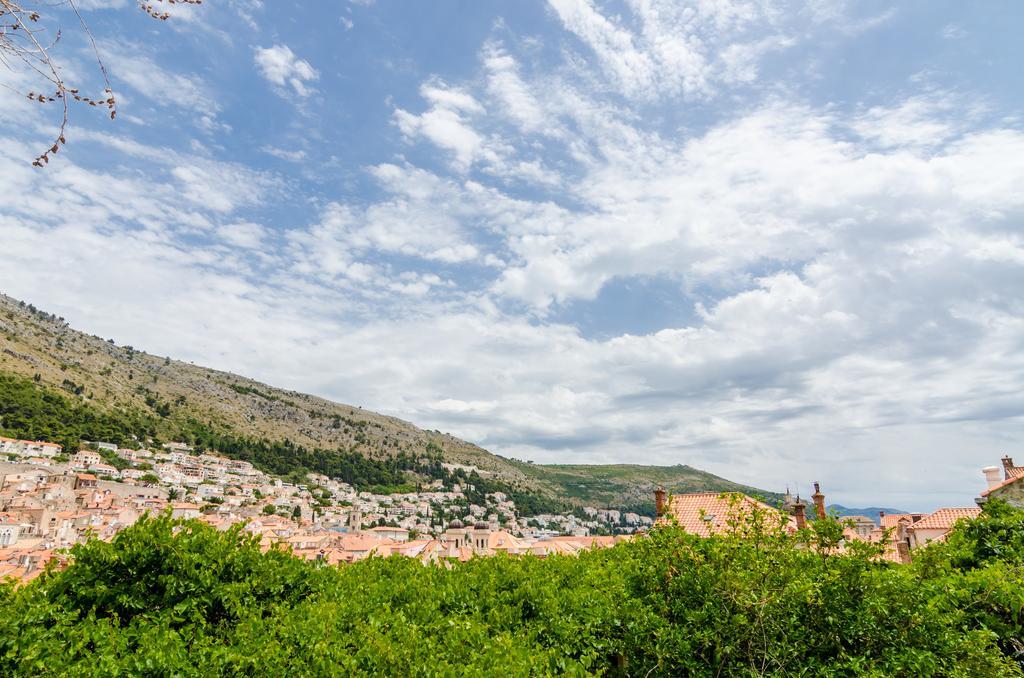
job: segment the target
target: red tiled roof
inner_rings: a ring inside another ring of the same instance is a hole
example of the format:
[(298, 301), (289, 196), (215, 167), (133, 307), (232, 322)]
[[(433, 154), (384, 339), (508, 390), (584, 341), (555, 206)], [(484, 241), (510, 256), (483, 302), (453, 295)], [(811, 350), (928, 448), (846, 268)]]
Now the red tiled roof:
[(906, 522), (908, 526), (913, 523), (913, 514), (887, 514), (880, 517), (880, 526), (884, 529), (892, 528), (897, 526), (899, 522)]
[(923, 518), (911, 526), (914, 529), (951, 529), (958, 520), (963, 519), (972, 519), (977, 517), (981, 513), (981, 509), (976, 507), (941, 508)]
[[(703, 536), (707, 536), (713, 532), (718, 533), (730, 530), (729, 522), (731, 518), (741, 517), (756, 510), (767, 511), (771, 515), (778, 515), (777, 509), (744, 495), (726, 494), (714, 492), (673, 495), (670, 500), (667, 516), (658, 520), (666, 523), (666, 517), (675, 519), (678, 525), (689, 532)], [(788, 516), (784, 525), (787, 530), (795, 530), (795, 520)], [(739, 502), (733, 506), (734, 500)]]
[(576, 555), (584, 548), (579, 542), (571, 541), (558, 541), (551, 539), (537, 542), (530, 547), (530, 552), (536, 555), (542, 556), (558, 554), (569, 555)]

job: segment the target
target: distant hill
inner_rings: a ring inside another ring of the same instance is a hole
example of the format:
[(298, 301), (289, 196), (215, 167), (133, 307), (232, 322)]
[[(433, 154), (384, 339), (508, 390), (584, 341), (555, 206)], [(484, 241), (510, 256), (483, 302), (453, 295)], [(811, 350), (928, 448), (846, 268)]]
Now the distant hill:
[(754, 496), (774, 505), (782, 502), (782, 495), (735, 483), (686, 465), (658, 466), (622, 464), (606, 465), (544, 465), (520, 464), (525, 472), (557, 488), (567, 499), (599, 506), (625, 508), (652, 515), (654, 510), (653, 492), (659, 485), (672, 493), (688, 493), (713, 490), (739, 492)]
[(905, 514), (909, 512), (899, 509), (879, 507), (855, 508), (851, 508), (836, 504), (827, 505), (827, 511), (836, 513), (841, 517), (860, 515), (872, 518), (877, 524), (879, 521), (879, 511), (884, 512), (886, 514)]
[(47, 437), (71, 446), (90, 435), (128, 444), (132, 437), (182, 441), (251, 460), (265, 470), (280, 475), (307, 470), (341, 475), (362, 486), (393, 485), (438, 477), (441, 463), (471, 466), (481, 470), (477, 483), (489, 491), (509, 491), (528, 513), (550, 511), (565, 505), (595, 505), (652, 513), (654, 488), (661, 484), (671, 491), (740, 491), (778, 501), (779, 495), (744, 486), (688, 466), (584, 465), (539, 465), (505, 458), (443, 432), (423, 430), (406, 421), (310, 395), (279, 389), (241, 376), (154, 355), (71, 329), (65, 321), (0, 293), (0, 433), (28, 437)]

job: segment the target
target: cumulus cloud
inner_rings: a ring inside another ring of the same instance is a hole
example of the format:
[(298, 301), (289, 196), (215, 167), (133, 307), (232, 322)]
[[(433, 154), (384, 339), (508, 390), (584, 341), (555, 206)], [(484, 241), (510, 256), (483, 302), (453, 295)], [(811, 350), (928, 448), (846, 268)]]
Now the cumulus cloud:
[(421, 95), (431, 105), (424, 113), (416, 115), (399, 108), (394, 112), (395, 122), (407, 138), (424, 137), (439, 147), (451, 152), (454, 157), (454, 165), (461, 170), (467, 170), (481, 153), (485, 153), (493, 157), (493, 152), (486, 148), (485, 139), (472, 128), (468, 121), (468, 116), (483, 113), (484, 109), (473, 97), (457, 89), (449, 88), (442, 83), (431, 83), (421, 87)]
[(300, 97), (306, 97), (316, 91), (306, 85), (319, 79), (319, 72), (311, 66), (309, 62), (296, 56), (287, 45), (274, 45), (267, 48), (256, 47), (255, 52), (255, 62), (263, 77), (272, 84), (280, 88), (290, 87), (293, 92)]

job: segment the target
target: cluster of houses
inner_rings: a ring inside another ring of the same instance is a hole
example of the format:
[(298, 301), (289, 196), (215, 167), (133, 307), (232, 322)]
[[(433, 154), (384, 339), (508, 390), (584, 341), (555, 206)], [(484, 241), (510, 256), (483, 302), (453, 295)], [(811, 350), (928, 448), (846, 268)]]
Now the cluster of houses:
[[(667, 497), (660, 490), (656, 495), (659, 522), (675, 524), (690, 532), (704, 536), (752, 529), (750, 516), (760, 514), (766, 518), (765, 527), (780, 527), (785, 531), (794, 533), (808, 526), (808, 519), (824, 518), (827, 514), (824, 495), (817, 482), (812, 497), (813, 518), (807, 515), (808, 505), (799, 498), (787, 495), (782, 507), (784, 513), (780, 515), (777, 509), (755, 499), (742, 495), (724, 495), (712, 492), (678, 495)], [(928, 513), (879, 514), (878, 518), (856, 515), (843, 517), (844, 527), (840, 549), (844, 548), (846, 543), (857, 541), (877, 544), (882, 547), (882, 558), (891, 562), (908, 563), (912, 561), (912, 550), (931, 542), (942, 540), (960, 518), (975, 518), (982, 511), (978, 506), (970, 507), (944, 508)], [(777, 517), (780, 523), (772, 524)]]
[(475, 555), (574, 553), (584, 548), (615, 543), (626, 535), (654, 524), (651, 517), (608, 509), (585, 508), (579, 514), (518, 516), (514, 502), (500, 491), (487, 495), (485, 505), (470, 504), (459, 485), (446, 489), (438, 482), (418, 492), (387, 495), (361, 492), (341, 481), (310, 473), (305, 484), (293, 484), (263, 473), (248, 462), (195, 452), (183, 443), (167, 443), (159, 449), (129, 449), (97, 441), (67, 456), (58, 444), (0, 438), (0, 473), (0, 577), (32, 578), (67, 548), (92, 536), (108, 540), (144, 514), (170, 511), (175, 518), (197, 518), (224, 530), (238, 522), (260, 537), (264, 548), (285, 545), (301, 556), (329, 562), (352, 562), (366, 557), (396, 553), (425, 560), (467, 559)]
[[(61, 560), (67, 548), (91, 537), (108, 540), (146, 513), (169, 511), (174, 518), (196, 518), (224, 530), (237, 523), (260, 538), (262, 548), (288, 548), (298, 556), (333, 564), (396, 554), (431, 562), (497, 554), (522, 555), (576, 554), (584, 549), (609, 546), (649, 528), (656, 520), (639, 514), (587, 507), (577, 515), (518, 516), (514, 502), (500, 492), (487, 495), (485, 507), (468, 503), (460, 487), (445, 488), (436, 484), (419, 492), (391, 495), (360, 492), (344, 482), (310, 473), (305, 484), (292, 484), (263, 473), (247, 462), (208, 454), (197, 454), (182, 443), (168, 443), (158, 450), (127, 449), (99, 441), (68, 456), (54, 443), (0, 438), (0, 490), (0, 577), (32, 579), (53, 559)], [(706, 535), (738, 529), (746, 515), (758, 512), (778, 518), (783, 529), (795, 532), (826, 513), (824, 495), (816, 482), (809, 516), (806, 502), (787, 494), (782, 511), (749, 497), (711, 492), (669, 495), (661, 488), (655, 492), (657, 523), (674, 523), (693, 534)], [(847, 517), (843, 540), (882, 544), (885, 559), (906, 564), (918, 547), (943, 538), (959, 519), (977, 517), (980, 507), (945, 507), (932, 512)], [(997, 497), (1024, 507), (1024, 469), (1005, 456), (1001, 467), (984, 468), (987, 486), (976, 503)]]
[[(879, 513), (877, 518), (861, 515), (845, 516), (842, 548), (845, 543), (858, 541), (878, 544), (884, 549), (881, 557), (892, 562), (907, 563), (912, 562), (914, 550), (934, 542), (942, 541), (960, 520), (976, 518), (981, 512), (981, 506), (991, 499), (999, 499), (1019, 508), (1024, 508), (1024, 467), (1017, 467), (1010, 456), (1003, 456), (1002, 467), (990, 466), (982, 470), (987, 486), (975, 500), (975, 506), (939, 508), (929, 513)], [(658, 522), (675, 524), (690, 532), (705, 536), (712, 534), (748, 529), (752, 515), (778, 516), (776, 509), (752, 498), (741, 495), (724, 495), (713, 492), (685, 494), (670, 496), (659, 488), (655, 494)], [(781, 528), (794, 533), (807, 526), (809, 506), (798, 497), (794, 498), (787, 492), (782, 507)], [(827, 515), (825, 497), (818, 483), (814, 483), (814, 492), (811, 497), (814, 518), (823, 518)]]

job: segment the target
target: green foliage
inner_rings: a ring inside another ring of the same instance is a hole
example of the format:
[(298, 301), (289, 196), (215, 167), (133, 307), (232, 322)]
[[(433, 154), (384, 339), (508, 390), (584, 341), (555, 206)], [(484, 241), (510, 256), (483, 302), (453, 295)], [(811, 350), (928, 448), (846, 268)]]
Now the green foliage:
[(106, 449), (99, 449), (98, 452), (106, 463), (114, 467), (120, 471), (130, 467), (132, 465), (114, 452)]
[(967, 628), (994, 633), (1003, 652), (1024, 667), (1024, 548), (1024, 512), (998, 500), (988, 500), (979, 519), (961, 521), (944, 542), (930, 546), (913, 565), (921, 577), (943, 593), (942, 598), (963, 611)]
[(60, 444), (67, 450), (77, 450), (81, 440), (102, 440), (122, 445), (130, 443), (132, 434), (144, 437), (154, 432), (156, 423), (151, 417), (133, 410), (103, 412), (85, 403), (72, 400), (60, 393), (43, 388), (32, 380), (15, 375), (0, 372), (0, 435), (32, 440), (46, 440)]
[[(193, 520), (144, 519), (108, 543), (91, 541), (72, 550), (72, 564), (64, 571), (51, 571), (23, 587), (0, 586), (0, 675), (382, 675), (895, 676), (1020, 676), (1016, 653), (1021, 633), (1020, 513), (1003, 507), (955, 530), (948, 543), (926, 548), (918, 565), (900, 566), (878, 561), (869, 551), (836, 549), (841, 526), (829, 519), (796, 536), (784, 534), (771, 511), (736, 520), (735, 533), (700, 539), (673, 527), (657, 528), (646, 537), (575, 557), (496, 557), (437, 567), (399, 556), (332, 568), (275, 551), (260, 552), (259, 541), (236, 528), (223, 532)], [(992, 537), (1008, 546), (1005, 559), (990, 551)], [(961, 560), (980, 547), (984, 560)]]
[(502, 480), (482, 477), (475, 471), (468, 473), (459, 467), (453, 472), (445, 472), (442, 476), (446, 484), (459, 483), (469, 503), (483, 505), (487, 494), (502, 492), (515, 502), (518, 514), (525, 516), (541, 514), (557, 514), (568, 513), (573, 510), (573, 506), (567, 502), (531, 491), (522, 489)]
[(945, 551), (949, 554), (955, 567), (962, 570), (977, 568), (993, 562), (999, 562), (1015, 566), (1024, 565), (1024, 513), (999, 500), (991, 500), (986, 505), (980, 517), (972, 521), (965, 521), (954, 531), (950, 534)]

